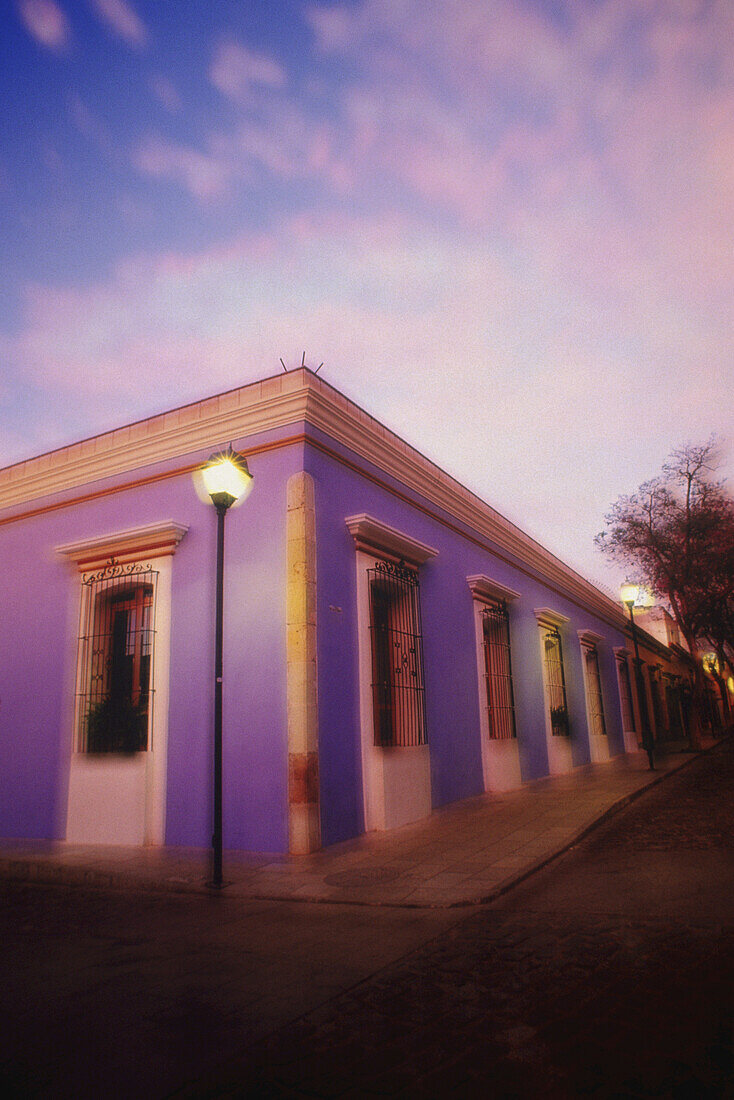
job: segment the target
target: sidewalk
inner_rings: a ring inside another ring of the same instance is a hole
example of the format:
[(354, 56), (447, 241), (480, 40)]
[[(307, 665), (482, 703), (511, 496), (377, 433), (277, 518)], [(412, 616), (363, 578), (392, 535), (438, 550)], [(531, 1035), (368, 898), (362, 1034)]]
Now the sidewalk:
[[(255, 855), (224, 851), (225, 897), (236, 898), (444, 908), (488, 902), (574, 844), (604, 818), (699, 755), (682, 752), (658, 758), (655, 772), (649, 772), (644, 752), (600, 764), (586, 765), (565, 775), (536, 780), (514, 792), (483, 795), (436, 811), (428, 820), (384, 833), (373, 833), (308, 856)], [(0, 877), (135, 891), (208, 892), (209, 851), (201, 849), (122, 848), (43, 841), (0, 841)], [(713, 741), (703, 751), (716, 751)]]

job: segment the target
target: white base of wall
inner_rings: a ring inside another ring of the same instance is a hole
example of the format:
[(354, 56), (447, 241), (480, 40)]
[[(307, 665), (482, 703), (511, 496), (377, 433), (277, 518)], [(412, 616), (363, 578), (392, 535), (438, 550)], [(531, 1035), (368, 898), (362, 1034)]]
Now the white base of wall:
[(589, 738), (590, 746), (590, 761), (593, 763), (609, 761), (610, 757), (608, 738), (604, 735), (595, 735), (591, 734)]
[(574, 767), (571, 741), (569, 737), (551, 735), (547, 738), (549, 770), (549, 775), (563, 774), (571, 771)]
[(123, 845), (141, 845), (154, 839), (146, 836), (146, 782), (149, 753), (141, 752), (130, 756), (73, 754), (71, 761), (66, 840), (70, 842)]
[(626, 753), (631, 753), (641, 751), (638, 742), (636, 731), (629, 731), (625, 730), (623, 734), (624, 742), (624, 748)]
[(505, 791), (515, 789), (521, 786), (522, 782), (519, 755), (519, 750), (517, 738), (503, 740), (494, 740), (488, 739), (484, 746), (483, 756), (484, 784), (486, 791)]
[(375, 748), (374, 752), (381, 757), (381, 767), (376, 767), (373, 773), (373, 809), (374, 813), (370, 827), (376, 829), (390, 829), (426, 818), (432, 812), (429, 748), (425, 745), (416, 747)]

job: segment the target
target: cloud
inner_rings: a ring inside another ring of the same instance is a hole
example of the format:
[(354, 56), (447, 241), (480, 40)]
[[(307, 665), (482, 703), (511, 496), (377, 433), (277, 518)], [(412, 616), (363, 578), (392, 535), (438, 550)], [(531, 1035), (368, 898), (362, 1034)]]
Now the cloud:
[(172, 113), (176, 113), (181, 110), (182, 104), (180, 96), (173, 82), (168, 78), (159, 74), (151, 78), (150, 85), (151, 89), (156, 97), (167, 110)]
[[(726, 356), (734, 338), (734, 318), (713, 331), (683, 315), (673, 330), (659, 315), (619, 317), (611, 328), (595, 297), (558, 283), (552, 272), (525, 271), (519, 280), (514, 258), (478, 236), (419, 230), (406, 218), (360, 218), (344, 214), (287, 219), (274, 232), (244, 234), (215, 249), (137, 257), (120, 264), (109, 280), (84, 287), (35, 286), (28, 291), (20, 333), (3, 338), (3, 351), (15, 374), (68, 409), (60, 441), (117, 425), (122, 405), (128, 420), (277, 372), (281, 354), (287, 363), (324, 361), (323, 376), (588, 576), (598, 569), (591, 541), (611, 500), (656, 469), (677, 439), (730, 431), (728, 407), (711, 396), (724, 391)], [(705, 372), (690, 370), (695, 359), (718, 366)]]
[(99, 17), (114, 34), (136, 49), (143, 49), (148, 45), (150, 34), (146, 26), (127, 0), (90, 0), (92, 6)]
[[(121, 397), (130, 418), (202, 395), (200, 378), (212, 392), (279, 370), (277, 360), (325, 362), (323, 375), (587, 573), (599, 567), (580, 557), (610, 501), (655, 471), (677, 440), (730, 432), (726, 395), (734, 335), (734, 52), (734, 6), (729, 1), (569, 0), (560, 6), (516, 0), (352, 0), (307, 9), (313, 37), (308, 79), (299, 84), (278, 61), (229, 38), (215, 45), (208, 76), (228, 101), (195, 140), (151, 134), (133, 152), (134, 166), (148, 179), (178, 186), (204, 204), (226, 198), (233, 225), (252, 227), (215, 248), (128, 259), (100, 284), (74, 288), (39, 285), (29, 291), (20, 332), (3, 345), (8, 363), (40, 389), (68, 394), (68, 432), (81, 435), (118, 421)], [(142, 209), (128, 201), (126, 217), (160, 219), (153, 187)], [(177, 91), (159, 76), (150, 87), (169, 110), (178, 109)], [(77, 126), (91, 133), (93, 120), (82, 103), (69, 101)]]
[(56, 52), (63, 52), (71, 43), (71, 33), (66, 15), (59, 5), (52, 0), (17, 0), (17, 7), (19, 15), (28, 32), (43, 46)]
[(222, 94), (234, 100), (246, 101), (257, 86), (271, 89), (284, 87), (287, 79), (285, 71), (279, 63), (270, 57), (254, 52), (232, 39), (226, 39), (218, 44), (213, 56), (210, 71), (211, 82)]
[(221, 158), (186, 147), (171, 143), (157, 136), (151, 136), (136, 149), (133, 156), (134, 165), (143, 174), (153, 178), (173, 180), (181, 185), (200, 201), (209, 201), (221, 197), (228, 189), (233, 171)]

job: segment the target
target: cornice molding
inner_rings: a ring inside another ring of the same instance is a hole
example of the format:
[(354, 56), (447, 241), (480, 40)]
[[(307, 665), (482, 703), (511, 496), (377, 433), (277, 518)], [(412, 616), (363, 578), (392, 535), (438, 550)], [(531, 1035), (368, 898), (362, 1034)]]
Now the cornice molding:
[[(618, 629), (624, 629), (625, 615), (611, 599), (390, 430), (308, 369), (299, 368), (80, 442), (0, 470), (0, 508), (11, 508), (100, 481), (123, 477), (142, 468), (221, 446), (226, 440), (241, 441), (261, 433), (301, 423), (314, 428), (410, 490), (498, 550), (521, 562), (524, 567)], [(239, 445), (247, 455), (246, 442)]]
[(467, 576), (467, 582), (474, 600), (483, 601), (491, 600), (510, 601), (520, 598), (521, 594), (482, 574)]
[(579, 629), (577, 632), (581, 645), (593, 647), (604, 641), (604, 637), (598, 633), (589, 629)]
[(437, 550), (418, 540), (364, 513), (345, 517), (345, 523), (355, 542), (356, 548), (370, 553), (387, 554), (417, 567), (438, 554)]
[(623, 646), (616, 646), (618, 647), (613, 647), (613, 651), (617, 659), (626, 662), (632, 655), (630, 650)]
[(540, 626), (555, 628), (561, 627), (571, 620), (566, 616), (549, 608), (535, 608), (534, 613)]
[(152, 558), (173, 555), (179, 543), (188, 530), (188, 526), (169, 520), (122, 531), (91, 537), (55, 547), (55, 552), (75, 564), (80, 572), (104, 566), (112, 559), (122, 565), (143, 557)]
[(312, 377), (307, 403), (306, 420), (311, 424), (416, 492), (432, 504), (531, 568), (542, 578), (557, 586), (618, 629), (623, 629), (625, 616), (617, 604), (495, 510), (391, 431), (322, 380)]
[(216, 449), (230, 440), (237, 440), (304, 420), (307, 389), (295, 376), (305, 372), (298, 371), (267, 379), (100, 435), (0, 470), (0, 508), (9, 507), (96, 481), (124, 474), (201, 450)]

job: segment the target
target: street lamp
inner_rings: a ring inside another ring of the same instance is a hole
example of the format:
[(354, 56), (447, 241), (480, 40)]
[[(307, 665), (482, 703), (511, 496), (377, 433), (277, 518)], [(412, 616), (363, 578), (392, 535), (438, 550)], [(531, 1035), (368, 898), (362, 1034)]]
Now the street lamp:
[(705, 672), (710, 675), (716, 677), (719, 673), (719, 663), (718, 658), (715, 652), (710, 651), (702, 654), (702, 664)]
[(215, 666), (214, 763), (213, 830), (212, 840), (213, 858), (211, 887), (219, 889), (223, 886), (222, 869), (223, 830), (222, 823), (222, 696), (224, 533), (225, 514), (232, 505), (245, 499), (252, 487), (253, 479), (244, 457), (233, 450), (231, 444), (228, 449), (212, 455), (200, 472), (206, 490), (217, 512), (217, 566), (216, 589)]
[(653, 739), (650, 727), (647, 700), (642, 672), (642, 663), (640, 658), (636, 624), (634, 620), (633, 608), (640, 595), (640, 587), (632, 582), (624, 582), (620, 589), (620, 596), (622, 601), (627, 607), (629, 612), (635, 655), (636, 685), (639, 704), (643, 747), (648, 756), (650, 769), (654, 770)]

